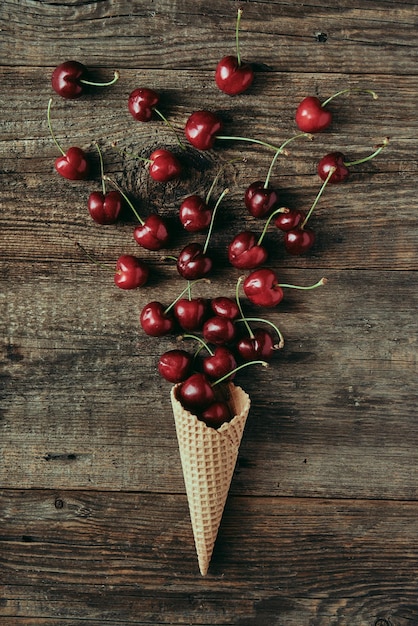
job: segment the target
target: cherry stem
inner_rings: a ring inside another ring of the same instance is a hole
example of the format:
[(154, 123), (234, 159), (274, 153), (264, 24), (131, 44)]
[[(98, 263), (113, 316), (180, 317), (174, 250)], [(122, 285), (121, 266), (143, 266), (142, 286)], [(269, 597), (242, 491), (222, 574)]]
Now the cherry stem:
[(265, 367), (268, 367), (268, 363), (266, 361), (258, 360), (253, 360), (255, 361), (246, 362), (238, 366), (228, 373), (211, 384), (212, 387), (228, 379), (234, 374), (240, 370), (250, 365), (260, 364), (261, 365)]
[(262, 322), (267, 324), (274, 328), (279, 338), (279, 342), (275, 347), (275, 348), (280, 349), (284, 347), (284, 337), (280, 330), (279, 329), (274, 323), (269, 320), (262, 318), (253, 317), (249, 317), (247, 318), (239, 318), (235, 321), (240, 322), (244, 322), (248, 321), (255, 322)]
[(145, 222), (144, 221), (139, 215), (135, 208), (130, 200), (118, 184), (112, 179), (107, 176), (104, 176), (104, 180), (105, 180), (111, 183), (119, 192), (127, 203), (138, 220), (142, 226), (143, 226)]
[(205, 243), (203, 249), (203, 254), (205, 254), (206, 253), (213, 228), (215, 215), (220, 204), (226, 194), (230, 192), (228, 188), (222, 192), (215, 205), (211, 216), (211, 220)]
[(95, 144), (98, 152), (100, 164), (101, 177), (103, 196), (106, 192), (106, 188), (104, 174), (104, 166), (102, 153), (99, 145), (96, 141)]
[(380, 153), (389, 143), (389, 138), (385, 138), (382, 144), (380, 144), (374, 152), (366, 157), (350, 162), (344, 162), (344, 165), (347, 167), (364, 163), (372, 159)]
[(267, 189), (268, 187), (273, 168), (278, 157), (284, 150), (287, 145), (294, 140), (301, 137), (306, 137), (312, 140), (314, 136), (308, 133), (301, 133), (286, 140), (277, 150), (271, 162), (266, 178), (264, 185), (264, 188)]
[(372, 90), (359, 88), (348, 88), (337, 92), (327, 99), (321, 104), (321, 107), (325, 107), (328, 103), (338, 96), (342, 95), (346, 93), (357, 92), (361, 92), (370, 94), (374, 100), (378, 99), (378, 95)]
[(164, 314), (167, 314), (182, 297), (189, 291), (190, 291), (192, 285), (203, 280), (207, 282), (211, 282), (206, 279), (197, 279), (194, 281), (188, 281), (187, 285), (169, 306), (165, 309)]
[(244, 322), (248, 332), (251, 339), (254, 339), (254, 335), (252, 330), (249, 324), (248, 323), (243, 311), (239, 295), (239, 288), (244, 278), (243, 276), (240, 276), (237, 281), (236, 286), (236, 291), (235, 295), (236, 297), (236, 302), (243, 322)]
[[(193, 339), (200, 343), (202, 347), (204, 347), (209, 353), (213, 357), (214, 353), (206, 342), (201, 338), (195, 335), (191, 334), (184, 334), (179, 337), (180, 341), (182, 339), (189, 339), (187, 338)], [(199, 351), (200, 353), (200, 348), (196, 353), (195, 355), (196, 357)]]
[(237, 63), (238, 67), (241, 66), (241, 59), (239, 41), (239, 30), (241, 18), (243, 11), (240, 7), (237, 12), (236, 29), (235, 40), (236, 38), (236, 49)]
[(84, 79), (80, 79), (80, 83), (91, 86), (103, 87), (110, 86), (116, 83), (120, 76), (120, 75), (118, 71), (114, 71), (114, 75), (113, 79), (107, 82), (95, 82)]
[(178, 144), (181, 149), (184, 150), (186, 149), (184, 144), (181, 141), (176, 130), (172, 124), (171, 123), (160, 110), (154, 107), (154, 109), (153, 109), (156, 113), (172, 131), (174, 134), (176, 138)]
[(279, 284), (278, 286), (282, 288), (290, 288), (302, 290), (311, 290), (326, 284), (328, 280), (324, 277), (323, 277), (316, 283), (312, 285), (308, 286), (301, 286), (290, 284)]
[(312, 213), (313, 212), (331, 177), (334, 173), (336, 171), (336, 167), (331, 167), (312, 205), (305, 218), (301, 224), (299, 229), (303, 230)]
[(119, 154), (123, 156), (128, 155), (133, 158), (143, 161), (143, 162), (148, 164), (152, 164), (153, 162), (152, 160), (145, 157), (143, 157), (131, 151), (125, 150), (127, 149), (121, 150), (119, 149), (116, 142), (111, 143), (112, 147), (116, 149)]
[(81, 250), (88, 259), (93, 263), (99, 267), (103, 269), (112, 271), (109, 266), (99, 262), (78, 242), (76, 241), (75, 243)]
[(266, 221), (265, 225), (261, 234), (257, 242), (257, 245), (261, 245), (261, 244), (270, 224), (275, 215), (276, 215), (280, 213), (289, 213), (290, 211), (291, 210), (286, 207), (281, 207), (272, 212), (271, 214)]
[[(221, 174), (225, 167), (221, 167), (218, 172), (213, 181), (208, 191), (205, 199), (205, 203), (208, 204), (210, 200), (213, 190), (215, 186), (218, 181)], [(233, 163), (237, 161), (242, 161), (245, 159), (238, 158), (227, 161), (226, 165), (232, 164)]]
[(225, 140), (233, 140), (244, 141), (261, 145), (269, 149), (276, 151), (277, 151), (281, 149), (279, 147), (269, 143), (260, 140), (249, 138), (238, 136), (222, 136), (218, 135), (217, 134), (216, 139)]
[(56, 138), (52, 129), (50, 114), (51, 114), (51, 109), (53, 100), (50, 98), (48, 103), (47, 114), (47, 120), (50, 133), (53, 140), (58, 149), (63, 156), (65, 156), (65, 152), (64, 151), (58, 142)]

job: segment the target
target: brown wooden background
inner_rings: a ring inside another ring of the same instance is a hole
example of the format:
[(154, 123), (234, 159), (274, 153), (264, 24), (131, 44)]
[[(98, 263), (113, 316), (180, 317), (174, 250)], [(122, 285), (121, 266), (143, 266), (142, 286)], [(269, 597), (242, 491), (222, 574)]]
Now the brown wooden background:
[[(309, 0), (305, 2), (237, 2), (225, 0), (71, 1), (1, 0), (0, 9), (0, 165), (2, 385), (0, 423), (0, 622), (6, 626), (192, 625), (281, 626), (418, 626), (417, 380), (416, 358), (417, 266), (417, 2), (389, 0)], [(98, 167), (89, 182), (73, 183), (59, 178), (52, 169), (57, 152), (45, 124), (51, 72), (58, 63), (73, 58), (85, 63), (99, 79), (108, 79), (117, 68), (122, 76), (116, 85), (71, 102), (54, 97), (53, 126), (61, 144), (85, 147), (97, 164), (94, 140), (103, 146), (106, 171), (121, 183), (144, 213), (154, 208), (172, 222), (175, 254), (188, 239), (177, 225), (176, 211), (182, 198), (191, 191), (206, 192), (222, 162), (247, 157), (226, 166), (215, 193), (229, 185), (231, 191), (218, 216), (211, 244), (219, 262), (211, 285), (196, 286), (196, 295), (233, 295), (238, 272), (225, 264), (225, 247), (233, 235), (244, 228), (262, 229), (245, 211), (241, 195), (250, 181), (265, 177), (272, 154), (258, 146), (240, 143), (219, 144), (205, 156), (191, 152), (191, 166), (181, 181), (164, 185), (151, 182), (143, 166), (113, 150), (110, 143), (147, 155), (156, 146), (175, 146), (174, 134), (159, 121), (137, 124), (127, 112), (127, 96), (138, 85), (159, 90), (164, 113), (180, 130), (193, 110), (204, 108), (221, 113), (229, 132), (279, 143), (295, 133), (294, 110), (306, 94), (325, 98), (346, 87), (374, 89), (380, 96), (375, 102), (364, 93), (341, 97), (329, 106), (335, 115), (333, 126), (312, 142), (294, 141), (289, 156), (278, 160), (272, 180), (289, 206), (308, 209), (319, 188), (316, 163), (325, 152), (342, 149), (351, 160), (365, 155), (387, 135), (392, 143), (375, 161), (355, 167), (346, 185), (328, 187), (311, 221), (319, 237), (313, 251), (301, 258), (285, 255), (279, 233), (269, 229), (270, 261), (283, 282), (307, 284), (327, 275), (329, 285), (313, 292), (286, 291), (285, 301), (265, 315), (281, 327), (287, 342), (268, 370), (246, 370), (238, 377), (253, 403), (209, 575), (203, 579), (198, 572), (169, 400), (169, 385), (155, 373), (159, 354), (177, 343), (175, 338), (148, 339), (137, 324), (140, 307), (153, 298), (171, 302), (184, 286), (173, 265), (154, 253), (142, 253), (152, 266), (152, 280), (141, 290), (123, 293), (113, 285), (112, 274), (92, 265), (75, 245), (76, 240), (110, 267), (122, 252), (140, 253), (132, 237), (132, 219), (107, 228), (96, 225), (85, 210), (88, 193), (100, 188)], [(242, 6), (241, 49), (243, 58), (256, 64), (256, 79), (249, 93), (233, 98), (219, 92), (213, 82), (214, 67), (223, 54), (234, 53), (236, 7)]]

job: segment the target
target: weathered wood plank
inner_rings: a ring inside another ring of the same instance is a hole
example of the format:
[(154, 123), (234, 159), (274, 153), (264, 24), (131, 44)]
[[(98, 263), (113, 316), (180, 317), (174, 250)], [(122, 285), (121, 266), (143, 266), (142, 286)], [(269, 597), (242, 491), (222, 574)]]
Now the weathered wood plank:
[(196, 572), (195, 558), (185, 498), (162, 495), (6, 490), (1, 493), (1, 570), (7, 578), (7, 601), (0, 606), (0, 616), (18, 621), (36, 615), (39, 620), (55, 619), (57, 624), (83, 619), (87, 623), (163, 624), (167, 623), (226, 624), (287, 624), (295, 625), (313, 620), (320, 626), (332, 623), (362, 625), (375, 623), (386, 616), (398, 625), (414, 624), (417, 618), (416, 583), (410, 573), (418, 567), (415, 540), (417, 529), (417, 503), (364, 502), (271, 498), (229, 498), (209, 575), (203, 580)]

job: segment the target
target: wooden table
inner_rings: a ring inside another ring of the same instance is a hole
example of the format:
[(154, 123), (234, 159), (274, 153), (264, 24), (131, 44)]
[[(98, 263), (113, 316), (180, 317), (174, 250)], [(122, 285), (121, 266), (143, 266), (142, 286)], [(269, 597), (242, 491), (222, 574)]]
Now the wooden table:
[[(236, 3), (226, 0), (36, 2), (32, 0), (3, 0), (0, 7), (1, 117), (0, 121), (2, 392), (0, 420), (0, 543), (1, 583), (0, 622), (6, 626), (198, 625), (281, 626), (414, 626), (418, 625), (417, 354), (417, 2), (381, 0)], [(194, 285), (193, 296), (235, 295), (236, 281), (244, 272), (227, 264), (226, 246), (244, 228), (260, 233), (266, 220), (251, 217), (243, 203), (244, 190), (253, 180), (265, 179), (273, 154), (265, 145), (218, 140), (209, 152), (179, 148), (174, 131), (155, 115), (150, 123), (135, 122), (126, 108), (129, 93), (142, 85), (160, 92), (160, 109), (180, 135), (191, 112), (204, 108), (221, 115), (226, 133), (278, 144), (297, 134), (293, 114), (303, 97), (316, 94), (322, 101), (341, 89), (353, 89), (328, 104), (335, 117), (330, 128), (310, 141), (299, 137), (277, 161), (271, 177), (285, 207), (309, 209), (321, 185), (315, 169), (321, 156), (337, 149), (351, 162), (367, 156), (388, 135), (391, 144), (373, 160), (353, 166), (347, 183), (327, 186), (309, 222), (317, 235), (315, 246), (303, 257), (286, 254), (282, 233), (271, 224), (265, 238), (270, 254), (267, 266), (277, 271), (280, 282), (308, 286), (326, 275), (327, 285), (311, 292), (286, 289), (282, 303), (270, 309), (256, 308), (241, 294), (246, 314), (265, 318), (279, 327), (285, 338), (285, 347), (275, 353), (267, 371), (257, 365), (240, 372), (235, 379), (250, 394), (252, 406), (208, 576), (199, 575), (169, 397), (170, 385), (157, 374), (158, 355), (180, 344), (175, 335), (152, 339), (139, 328), (139, 311), (151, 299), (171, 303), (185, 286), (173, 259), (192, 237), (178, 225), (179, 203), (190, 193), (206, 194), (218, 172), (212, 203), (226, 187), (230, 189), (217, 214), (209, 248), (216, 260), (211, 282)], [(101, 187), (96, 142), (101, 146), (106, 174), (122, 186), (142, 217), (154, 210), (170, 222), (172, 245), (159, 253), (139, 249), (131, 235), (137, 220), (128, 209), (116, 226), (95, 224), (87, 210), (87, 195)], [(221, 57), (235, 52), (236, 7), (243, 6), (240, 36), (242, 58), (253, 63), (257, 74), (249, 92), (230, 98), (214, 85), (214, 68)], [(118, 69), (121, 78), (114, 86), (93, 90), (78, 100), (63, 100), (50, 89), (52, 69), (69, 58), (83, 62), (97, 80), (108, 81)], [(59, 154), (47, 126), (47, 103), (52, 96), (51, 124), (61, 147), (81, 146), (94, 163), (90, 180), (73, 182), (60, 177), (52, 165)], [(182, 179), (164, 184), (153, 181), (137, 155), (146, 157), (157, 147), (177, 149), (186, 165)], [(150, 263), (150, 283), (135, 291), (121, 291), (113, 284), (113, 265), (121, 253), (135, 254)], [(93, 265), (80, 246), (105, 267)], [(375, 90), (380, 97), (374, 101), (365, 89)]]

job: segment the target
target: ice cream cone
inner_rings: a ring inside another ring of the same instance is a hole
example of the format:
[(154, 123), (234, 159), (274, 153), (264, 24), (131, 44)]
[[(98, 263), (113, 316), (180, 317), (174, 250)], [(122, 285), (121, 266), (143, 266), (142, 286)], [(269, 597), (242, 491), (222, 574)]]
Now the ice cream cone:
[(182, 466), (200, 572), (204, 577), (207, 573), (232, 478), (245, 425), (250, 406), (250, 398), (239, 386), (229, 383), (228, 387), (230, 408), (234, 417), (230, 422), (225, 423), (218, 429), (209, 427), (184, 408), (176, 397), (177, 384), (171, 391), (171, 398)]

